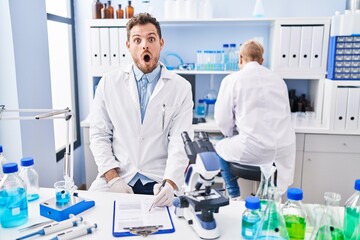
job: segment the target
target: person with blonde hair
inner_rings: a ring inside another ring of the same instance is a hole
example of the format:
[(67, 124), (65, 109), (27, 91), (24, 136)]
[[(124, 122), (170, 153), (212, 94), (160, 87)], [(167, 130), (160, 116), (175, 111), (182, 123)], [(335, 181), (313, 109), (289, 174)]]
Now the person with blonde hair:
[(236, 162), (247, 165), (260, 166), (270, 166), (275, 164), (277, 169), (277, 184), (284, 193), (293, 180), (295, 163), (295, 133), (291, 121), (291, 116), (288, 93), (287, 87), (283, 79), (267, 68), (262, 65), (264, 61), (263, 56), (264, 50), (262, 45), (258, 42), (254, 40), (249, 40), (241, 45), (239, 56), (239, 66), (240, 70), (225, 77), (221, 84), (217, 100), (215, 104), (214, 116), (218, 126), (225, 138), (216, 144), (216, 149), (221, 161), (221, 172), (224, 179), (227, 190), (231, 198), (236, 199), (240, 196), (240, 189), (237, 182), (237, 178), (231, 174), (229, 167), (229, 162)]

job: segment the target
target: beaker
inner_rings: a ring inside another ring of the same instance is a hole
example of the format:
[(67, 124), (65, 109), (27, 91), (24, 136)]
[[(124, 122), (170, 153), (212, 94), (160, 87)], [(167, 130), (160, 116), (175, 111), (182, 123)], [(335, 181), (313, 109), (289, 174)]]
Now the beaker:
[(312, 233), (311, 238), (313, 240), (343, 240), (344, 238), (341, 219), (339, 213), (339, 204), (341, 199), (341, 195), (337, 193), (331, 192), (325, 192), (324, 196), (325, 202), (325, 207), (323, 213), (318, 216), (315, 227)]
[(274, 187), (270, 187), (268, 190), (268, 194), (269, 198), (265, 210), (264, 215), (260, 223), (258, 230), (254, 239), (275, 240), (285, 240), (290, 239), (288, 233), (285, 222), (284, 218), (280, 210), (281, 192), (280, 188)]
[(205, 116), (207, 118), (214, 118), (214, 106), (217, 98), (217, 94), (218, 94), (216, 90), (212, 89), (209, 89), (205, 94), (204, 101), (206, 105)]
[(56, 181), (54, 185), (55, 190), (56, 202), (58, 204), (66, 204), (69, 202), (70, 198), (70, 190), (66, 181)]
[(276, 170), (276, 167), (268, 165), (265, 165), (260, 167), (261, 171), (261, 178), (258, 190), (257, 191), (255, 196), (259, 198), (261, 203), (261, 208), (259, 209), (263, 212), (264, 212), (267, 205), (267, 201), (269, 198), (269, 192), (268, 194), (269, 189), (275, 187), (274, 180), (274, 174)]

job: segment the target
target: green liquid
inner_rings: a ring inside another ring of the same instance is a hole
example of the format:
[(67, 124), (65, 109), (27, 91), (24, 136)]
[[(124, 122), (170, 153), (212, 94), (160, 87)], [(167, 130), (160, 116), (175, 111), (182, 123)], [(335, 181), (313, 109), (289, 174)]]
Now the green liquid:
[(357, 226), (359, 228), (360, 223), (359, 218), (360, 220), (359, 214), (360, 216), (360, 211), (355, 208), (353, 208), (347, 207), (345, 210), (344, 227), (344, 231), (345, 239), (360, 239), (360, 230), (358, 230), (356, 234), (356, 232), (354, 232)]
[(281, 238), (282, 237), (288, 236), (287, 230), (283, 219), (281, 219), (282, 217), (277, 210), (276, 203), (272, 201), (271, 200), (269, 207), (269, 209), (267, 210), (263, 224), (261, 228), (261, 233), (258, 237), (270, 236), (277, 237)]
[[(331, 226), (322, 226), (318, 231), (315, 237), (315, 240), (329, 240), (330, 238), (331, 237), (331, 240), (344, 240), (344, 235), (342, 230), (335, 228)], [(328, 235), (329, 232), (331, 236)]]
[(300, 240), (304, 239), (305, 235), (305, 231), (306, 225), (305, 218), (293, 215), (285, 215), (284, 217), (285, 221), (289, 236), (291, 240)]

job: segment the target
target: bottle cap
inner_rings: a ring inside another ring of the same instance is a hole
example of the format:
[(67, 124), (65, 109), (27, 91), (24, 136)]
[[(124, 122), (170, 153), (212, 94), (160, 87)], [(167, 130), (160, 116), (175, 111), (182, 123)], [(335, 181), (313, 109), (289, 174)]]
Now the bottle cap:
[(2, 169), (5, 174), (17, 172), (18, 171), (18, 167), (17, 163), (11, 162), (12, 163), (7, 163), (3, 165)]
[(356, 179), (358, 180), (355, 180), (355, 184), (354, 189), (358, 191), (360, 191), (360, 179)]
[(25, 167), (34, 165), (34, 161), (33, 158), (29, 157), (25, 157), (21, 159), (21, 166), (24, 166)]
[(0, 153), (4, 152), (3, 151), (3, 148), (1, 144), (0, 146)]
[(229, 46), (229, 44), (223, 44), (223, 48), (228, 48)]
[(260, 201), (258, 197), (256, 197), (250, 196), (245, 199), (245, 207), (252, 210), (255, 210), (260, 208)]
[(231, 47), (236, 47), (236, 44), (235, 43), (231, 43), (230, 46)]
[(287, 198), (291, 200), (302, 200), (303, 198), (303, 191), (301, 189), (297, 188), (289, 188), (287, 192)]
[(198, 102), (200, 103), (204, 103), (204, 99), (199, 99)]

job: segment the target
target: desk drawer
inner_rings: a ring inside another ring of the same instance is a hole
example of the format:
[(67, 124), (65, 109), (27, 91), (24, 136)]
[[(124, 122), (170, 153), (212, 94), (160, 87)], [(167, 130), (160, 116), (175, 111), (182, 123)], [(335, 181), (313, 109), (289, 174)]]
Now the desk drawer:
[(305, 134), (305, 147), (304, 152), (328, 152), (349, 153), (360, 153), (360, 136), (344, 135), (336, 135), (316, 134)]

